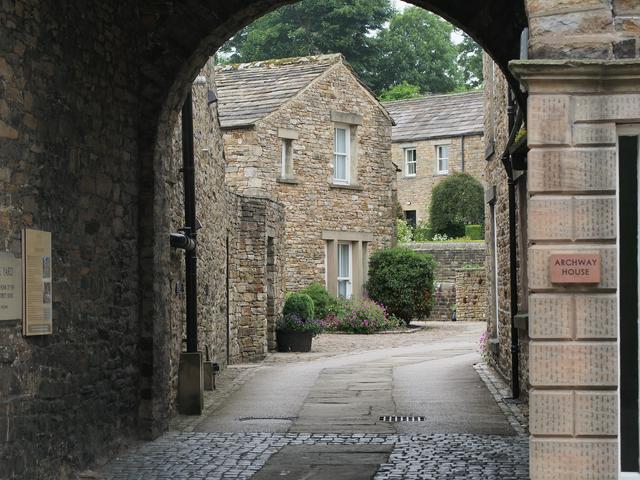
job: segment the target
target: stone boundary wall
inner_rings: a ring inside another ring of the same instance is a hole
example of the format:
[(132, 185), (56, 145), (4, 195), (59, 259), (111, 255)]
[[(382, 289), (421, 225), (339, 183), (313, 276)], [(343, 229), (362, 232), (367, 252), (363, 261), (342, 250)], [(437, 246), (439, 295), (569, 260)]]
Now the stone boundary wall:
[(456, 278), (456, 270), (462, 268), (466, 265), (479, 265), (484, 267), (485, 263), (486, 249), (484, 242), (471, 242), (467, 243), (447, 242), (431, 242), (427, 243), (413, 243), (405, 244), (405, 246), (420, 253), (426, 253), (432, 255), (438, 263), (436, 270), (436, 282), (441, 283), (454, 283)]
[[(457, 297), (464, 298), (467, 294), (466, 281), (462, 291), (458, 293), (459, 286), (457, 284), (458, 271), (469, 265), (481, 266), (478, 270), (486, 276), (485, 260), (486, 254), (485, 242), (471, 242), (467, 243), (449, 242), (430, 242), (428, 243), (411, 243), (403, 245), (417, 252), (429, 254), (433, 256), (437, 263), (435, 275), (436, 286), (434, 307), (428, 320), (439, 321), (450, 321), (453, 309), (457, 302)], [(487, 298), (489, 285), (484, 281), (485, 296)], [(476, 320), (478, 321), (486, 319), (486, 311)]]
[(456, 313), (457, 321), (486, 321), (488, 308), (489, 286), (487, 279), (487, 273), (485, 268), (477, 268), (471, 269), (466, 268), (456, 271), (455, 292)]

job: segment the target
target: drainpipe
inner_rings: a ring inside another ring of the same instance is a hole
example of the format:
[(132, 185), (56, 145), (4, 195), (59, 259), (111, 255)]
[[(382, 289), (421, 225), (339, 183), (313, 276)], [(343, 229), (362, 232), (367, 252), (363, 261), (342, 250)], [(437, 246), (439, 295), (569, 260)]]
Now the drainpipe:
[(198, 347), (197, 328), (197, 266), (196, 243), (197, 227), (195, 197), (194, 149), (193, 142), (193, 125), (192, 94), (190, 90), (182, 108), (182, 137), (184, 196), (185, 218), (184, 236), (192, 242), (192, 248), (185, 248), (186, 320), (187, 352), (192, 353), (197, 352)]
[(518, 131), (522, 123), (523, 117), (522, 109), (518, 109), (517, 118), (515, 114), (515, 103), (511, 95), (509, 95), (508, 115), (510, 134), (505, 150), (501, 158), (508, 180), (508, 201), (509, 235), (510, 273), (510, 313), (511, 335), (511, 356), (512, 398), (517, 399), (520, 393), (519, 378), (519, 346), (518, 331), (515, 325), (515, 318), (518, 312), (517, 255), (516, 203), (516, 188), (511, 157), (509, 150), (513, 144)]
[(464, 172), (465, 170), (465, 137), (463, 134), (461, 137), (461, 171)]

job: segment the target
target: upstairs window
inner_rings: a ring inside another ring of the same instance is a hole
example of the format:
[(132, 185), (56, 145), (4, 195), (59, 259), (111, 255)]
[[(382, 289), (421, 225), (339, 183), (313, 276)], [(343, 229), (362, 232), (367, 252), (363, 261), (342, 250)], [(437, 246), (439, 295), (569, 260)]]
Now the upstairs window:
[(334, 130), (334, 161), (333, 182), (339, 184), (350, 184), (350, 128), (346, 126), (336, 126)]
[(436, 154), (437, 170), (437, 174), (449, 174), (449, 145), (440, 145), (436, 147)]
[(281, 173), (280, 171), (281, 178), (288, 179), (293, 178), (293, 146), (292, 144), (293, 140), (291, 139), (282, 138), (281, 141)]
[(416, 148), (404, 148), (405, 168), (405, 176), (409, 177), (416, 176), (417, 171), (416, 152)]

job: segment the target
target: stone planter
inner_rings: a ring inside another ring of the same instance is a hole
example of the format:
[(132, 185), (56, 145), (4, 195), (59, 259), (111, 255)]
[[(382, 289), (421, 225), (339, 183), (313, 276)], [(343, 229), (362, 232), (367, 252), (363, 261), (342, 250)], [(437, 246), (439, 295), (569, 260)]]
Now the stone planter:
[(279, 352), (309, 352), (311, 348), (312, 340), (313, 335), (309, 332), (292, 331), (276, 330), (277, 348)]

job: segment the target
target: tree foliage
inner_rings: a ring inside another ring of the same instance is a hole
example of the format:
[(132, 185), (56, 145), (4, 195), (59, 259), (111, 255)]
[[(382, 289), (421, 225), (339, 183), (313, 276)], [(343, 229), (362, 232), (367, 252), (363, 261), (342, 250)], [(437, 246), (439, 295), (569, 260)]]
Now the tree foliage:
[(388, 0), (305, 0), (298, 3), (282, 7), (264, 16), (242, 30), (223, 46), (221, 53), (229, 55), (228, 62), (249, 62), (277, 58), (334, 53), (342, 53), (364, 82), (370, 84), (375, 74), (374, 68), (379, 54), (378, 39), (375, 34), (390, 20), (393, 10)]
[(379, 98), (382, 101), (388, 101), (408, 99), (415, 98), (421, 96), (420, 88), (419, 86), (410, 84), (405, 81), (401, 83), (393, 86), (384, 90), (380, 93)]
[(378, 59), (378, 74), (372, 87), (376, 91), (405, 82), (419, 86), (422, 94), (452, 92), (462, 81), (456, 61), (458, 52), (451, 39), (453, 26), (441, 18), (419, 7), (410, 7), (394, 15), (387, 29), (382, 30), (379, 35), (381, 54)]
[(394, 315), (408, 323), (413, 319), (427, 317), (431, 311), (433, 304), (435, 261), (431, 255), (419, 253), (404, 247), (396, 247), (376, 251), (371, 256), (369, 264), (369, 279), (366, 285), (367, 292), (370, 298), (386, 306), (389, 314)]
[(459, 172), (451, 175), (433, 188), (431, 202), (429, 210), (430, 218), (430, 225), (434, 234), (445, 234), (450, 238), (462, 237), (465, 233), (465, 225), (470, 224), (484, 225), (484, 191), (482, 185), (473, 177), (466, 173)]
[(458, 46), (459, 55), (458, 56), (458, 62), (465, 87), (470, 88), (479, 88), (483, 83), (483, 50), (473, 39), (462, 32), (463, 40)]
[(481, 49), (466, 35), (461, 45), (455, 45), (451, 38), (453, 27), (441, 18), (418, 7), (410, 7), (401, 12), (394, 12), (389, 0), (304, 0), (295, 4), (282, 7), (259, 19), (239, 32), (221, 48), (217, 59), (224, 62), (248, 62), (278, 58), (331, 53), (342, 53), (363, 81), (378, 94), (386, 90), (385, 100), (409, 98), (417, 94), (453, 92), (476, 87), (481, 79)]

